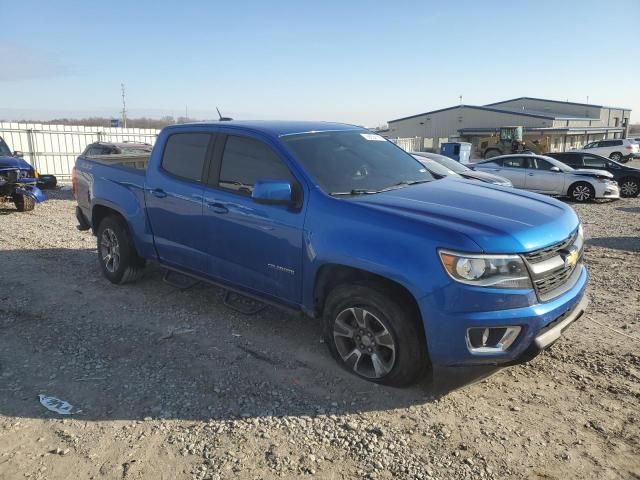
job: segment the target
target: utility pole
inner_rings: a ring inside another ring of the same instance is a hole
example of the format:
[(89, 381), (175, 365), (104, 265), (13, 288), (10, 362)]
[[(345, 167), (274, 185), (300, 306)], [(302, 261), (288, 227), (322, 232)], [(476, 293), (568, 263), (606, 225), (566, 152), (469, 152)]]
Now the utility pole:
[(126, 128), (126, 111), (125, 90), (125, 84), (121, 82), (122, 105), (122, 123), (124, 128)]

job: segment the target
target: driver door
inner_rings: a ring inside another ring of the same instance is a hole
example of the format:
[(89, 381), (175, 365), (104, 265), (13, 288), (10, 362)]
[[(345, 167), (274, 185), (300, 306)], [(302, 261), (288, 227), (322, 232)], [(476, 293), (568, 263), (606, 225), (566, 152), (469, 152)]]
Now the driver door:
[(219, 134), (204, 196), (204, 236), (207, 240), (208, 264), (212, 276), (254, 292), (271, 296), (295, 304), (301, 301), (304, 207), (301, 199), (299, 207), (259, 204), (251, 199), (253, 186), (257, 180), (275, 179), (291, 181), (294, 190), (301, 194), (301, 185), (289, 169), (281, 155), (259, 138), (235, 134)]
[(526, 171), (526, 189), (532, 191), (550, 194), (557, 194), (559, 195), (564, 193), (564, 183), (565, 179), (562, 171), (552, 171), (553, 164), (543, 159), (535, 157), (530, 157)]

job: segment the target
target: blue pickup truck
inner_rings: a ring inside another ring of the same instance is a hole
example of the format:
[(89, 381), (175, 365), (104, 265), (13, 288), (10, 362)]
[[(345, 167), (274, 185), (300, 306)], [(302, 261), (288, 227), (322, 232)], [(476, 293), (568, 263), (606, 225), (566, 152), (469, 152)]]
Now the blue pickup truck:
[(77, 161), (72, 182), (78, 205), (76, 212), (80, 229), (91, 229), (97, 238), (99, 260), (104, 276), (116, 285), (138, 279), (147, 260), (163, 267), (269, 303), (301, 311), (323, 322), (326, 341), (333, 356), (344, 368), (365, 379), (393, 386), (408, 386), (433, 366), (507, 365), (527, 361), (556, 341), (567, 327), (585, 313), (588, 272), (582, 262), (583, 232), (575, 211), (555, 199), (509, 188), (457, 179), (434, 179), (415, 158), (385, 139), (362, 128), (338, 123), (234, 121), (169, 126), (161, 132), (144, 171), (81, 157)]

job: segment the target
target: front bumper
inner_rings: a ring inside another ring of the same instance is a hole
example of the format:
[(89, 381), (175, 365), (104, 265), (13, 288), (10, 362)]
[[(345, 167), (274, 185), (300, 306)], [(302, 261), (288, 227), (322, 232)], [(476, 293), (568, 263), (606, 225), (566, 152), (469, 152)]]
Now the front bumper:
[[(443, 367), (481, 365), (508, 365), (528, 360), (559, 339), (563, 331), (582, 316), (588, 303), (584, 295), (588, 279), (587, 268), (583, 266), (576, 283), (559, 296), (549, 301), (540, 303), (532, 291), (507, 292), (495, 290), (491, 293), (506, 307), (515, 305), (515, 308), (485, 310), (447, 311), (447, 305), (437, 307), (438, 299), (428, 296), (423, 298), (419, 305), (423, 315), (428, 350), (432, 364)], [(495, 353), (475, 354), (470, 352), (466, 341), (468, 329), (486, 327), (497, 328), (517, 325), (522, 329), (513, 343), (505, 352)], [(459, 297), (458, 302), (464, 301), (465, 295)], [(525, 302), (527, 306), (516, 306)]]
[(620, 193), (618, 184), (615, 181), (610, 183), (602, 183), (597, 185), (595, 198), (599, 199), (606, 198), (612, 199), (616, 199), (620, 198)]

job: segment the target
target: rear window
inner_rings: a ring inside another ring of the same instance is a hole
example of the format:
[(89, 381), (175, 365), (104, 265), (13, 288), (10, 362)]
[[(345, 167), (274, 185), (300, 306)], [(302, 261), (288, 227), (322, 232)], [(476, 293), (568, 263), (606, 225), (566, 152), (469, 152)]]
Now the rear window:
[(211, 136), (210, 134), (202, 133), (178, 133), (170, 136), (167, 141), (163, 154), (161, 165), (162, 169), (167, 172), (178, 177), (194, 181), (201, 181), (203, 169), (206, 158)]

